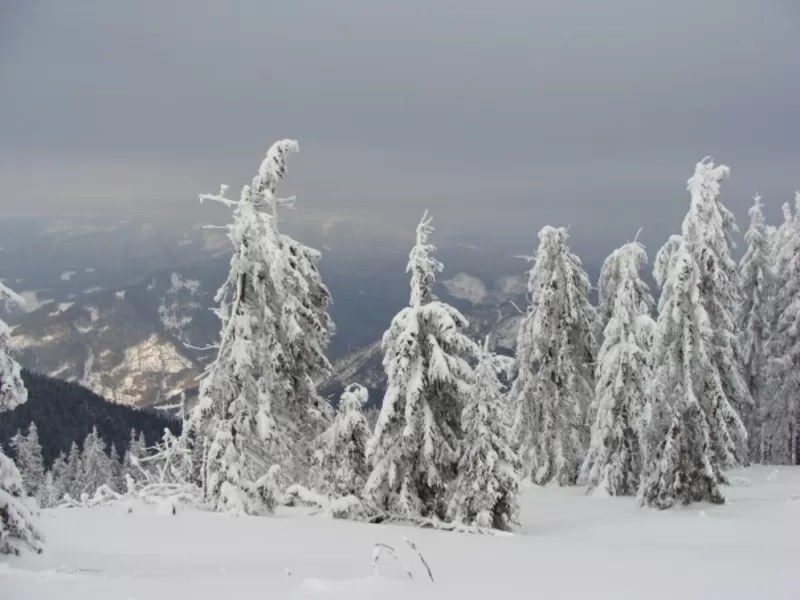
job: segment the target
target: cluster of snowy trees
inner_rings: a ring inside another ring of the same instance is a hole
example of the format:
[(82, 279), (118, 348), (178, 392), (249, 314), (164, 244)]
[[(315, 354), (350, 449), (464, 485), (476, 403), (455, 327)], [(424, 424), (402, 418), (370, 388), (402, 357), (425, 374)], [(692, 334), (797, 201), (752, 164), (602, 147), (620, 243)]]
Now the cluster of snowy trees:
[(22, 475), (22, 484), (28, 496), (37, 499), (39, 506), (46, 508), (60, 506), (65, 499), (79, 500), (84, 497), (92, 497), (100, 487), (107, 486), (120, 494), (127, 490), (126, 475), (136, 480), (141, 479), (142, 475), (141, 467), (134, 462), (134, 458), (139, 459), (145, 458), (150, 452), (141, 433), (131, 431), (129, 444), (123, 458), (112, 444), (109, 449), (95, 427), (85, 439), (82, 445), (72, 444), (69, 454), (62, 453), (53, 463), (50, 469), (45, 468), (38, 431), (35, 422), (31, 424), (26, 434), (18, 433), (11, 441), (15, 462)]
[(528, 286), (531, 303), (519, 331), (514, 380), (510, 401), (515, 411), (515, 435), (525, 475), (537, 483), (587, 484), (593, 494), (638, 495), (641, 504), (662, 508), (695, 501), (724, 502), (719, 486), (725, 483), (724, 471), (756, 461), (797, 464), (798, 392), (800, 356), (800, 270), (800, 203), (794, 215), (787, 206), (783, 225), (771, 229), (764, 222), (760, 197), (750, 211), (751, 224), (745, 236), (746, 252), (738, 267), (732, 257), (733, 237), (737, 230), (734, 216), (720, 200), (721, 183), (730, 171), (707, 158), (700, 162), (688, 183), (690, 204), (679, 235), (672, 236), (656, 255), (654, 275), (661, 292), (657, 308), (639, 270), (648, 261), (644, 247), (635, 240), (614, 251), (604, 263), (598, 286), (598, 307), (590, 305), (588, 279), (579, 259), (568, 249), (566, 229), (543, 228)]
[[(13, 442), (24, 477), (7, 457), (0, 455), (0, 550), (16, 549), (16, 538), (37, 549), (41, 539), (24, 501), (25, 491), (51, 506), (62, 495), (77, 497), (105, 485), (129, 492), (141, 478), (166, 490), (186, 483), (209, 509), (263, 515), (287, 497), (326, 504), (331, 515), (508, 530), (517, 521), (520, 481), (528, 477), (538, 485), (586, 483), (593, 494), (637, 496), (642, 504), (661, 508), (696, 501), (723, 502), (724, 471), (756, 461), (798, 464), (798, 391), (800, 376), (800, 194), (794, 212), (787, 206), (780, 227), (766, 226), (759, 197), (751, 210), (746, 252), (738, 268), (732, 257), (735, 217), (721, 202), (721, 183), (730, 171), (704, 158), (688, 182), (690, 204), (679, 235), (673, 235), (655, 257), (653, 274), (661, 292), (657, 305), (640, 272), (648, 260), (644, 246), (634, 239), (609, 255), (599, 276), (597, 307), (590, 302), (591, 283), (580, 259), (569, 248), (566, 228), (543, 227), (528, 279), (529, 305), (521, 322), (514, 359), (494, 355), (488, 339), (478, 344), (469, 337), (466, 317), (434, 295), (435, 276), (443, 269), (429, 240), (433, 228), (427, 212), (418, 226), (407, 268), (410, 278), (410, 303), (394, 317), (382, 340), (388, 387), (377, 417), (365, 414), (367, 390), (356, 383), (347, 387), (336, 410), (316, 392), (316, 384), (332, 372), (324, 351), (334, 330), (328, 311), (332, 299), (317, 270), (320, 253), (279, 232), (280, 210), (295, 203), (276, 194), (296, 142), (287, 139), (272, 145), (251, 184), (244, 186), (238, 200), (228, 199), (225, 185), (219, 194), (200, 196), (232, 208), (233, 221), (226, 229), (233, 246), (229, 277), (217, 295), (221, 332), (216, 357), (201, 382), (198, 404), (186, 413), (180, 438), (167, 431), (163, 443), (147, 455), (143, 442), (133, 435), (124, 463), (113, 458), (95, 432), (45, 472), (37, 451), (35, 427)], [(0, 409), (25, 400), (18, 368), (8, 352), (7, 328), (0, 328)], [(151, 477), (142, 465), (149, 460), (159, 475)]]
[[(516, 519), (516, 460), (496, 369), (500, 362), (467, 337), (467, 321), (456, 309), (434, 298), (435, 275), (442, 267), (427, 240), (432, 230), (427, 214), (420, 223), (408, 267), (411, 277), (410, 304), (393, 321), (383, 340), (389, 387), (373, 431), (363, 412), (367, 390), (357, 385), (346, 388), (337, 412), (317, 393), (315, 385), (332, 371), (324, 352), (334, 328), (327, 310), (332, 299), (318, 272), (319, 253), (283, 234), (278, 230), (280, 209), (295, 201), (278, 197), (276, 188), (285, 175), (287, 156), (298, 149), (295, 141), (284, 140), (272, 145), (252, 182), (243, 188), (237, 201), (227, 198), (227, 185), (215, 196), (201, 196), (233, 208), (233, 222), (226, 228), (234, 248), (229, 277), (217, 296), (222, 329), (216, 360), (210, 365), (200, 387), (200, 397), (189, 418), (183, 434), (201, 465), (197, 472), (205, 501), (213, 508), (258, 514), (269, 510), (275, 501), (275, 472), (282, 484), (302, 484), (309, 494), (348, 499), (359, 515), (435, 519), (458, 519), (468, 524), (507, 527)], [(471, 469), (463, 462), (480, 457), (487, 462), (483, 468)], [(476, 381), (476, 372), (488, 381)]]
[(688, 182), (689, 207), (679, 235), (674, 235), (656, 255), (654, 274), (660, 290), (658, 306), (640, 273), (648, 257), (638, 240), (626, 244), (607, 258), (598, 283), (599, 305), (590, 303), (591, 283), (580, 259), (569, 249), (566, 228), (543, 227), (528, 282), (530, 303), (519, 330), (516, 357), (507, 362), (470, 338), (463, 314), (434, 296), (435, 277), (443, 269), (429, 240), (433, 229), (427, 213), (419, 224), (409, 260), (410, 301), (392, 322), (382, 341), (388, 385), (374, 428), (362, 414), (366, 391), (356, 385), (346, 390), (336, 415), (313, 388), (331, 369), (323, 353), (333, 329), (327, 310), (331, 300), (317, 269), (318, 253), (278, 232), (279, 209), (294, 202), (275, 195), (296, 142), (282, 140), (271, 148), (253, 181), (234, 202), (222, 193), (209, 197), (235, 209), (228, 231), (234, 247), (230, 276), (219, 295), (222, 332), (217, 358), (208, 371), (186, 430), (198, 458), (204, 497), (213, 508), (259, 513), (275, 504), (274, 469), (280, 466), (282, 484), (304, 484), (309, 494), (348, 499), (356, 514), (509, 529), (517, 518), (519, 481), (526, 477), (541, 485), (586, 483), (594, 494), (637, 495), (642, 504), (663, 508), (699, 500), (722, 502), (723, 472), (751, 461), (797, 462), (797, 315), (800, 290), (800, 217), (787, 209), (784, 225), (766, 227), (757, 198), (746, 237), (747, 251), (738, 269), (732, 257), (735, 218), (721, 201), (721, 183), (730, 171), (704, 158)]

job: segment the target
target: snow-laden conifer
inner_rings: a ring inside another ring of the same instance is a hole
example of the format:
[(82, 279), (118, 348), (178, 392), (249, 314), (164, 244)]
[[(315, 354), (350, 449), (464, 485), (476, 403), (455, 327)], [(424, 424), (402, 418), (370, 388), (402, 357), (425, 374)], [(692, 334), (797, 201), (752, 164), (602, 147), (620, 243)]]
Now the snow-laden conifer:
[(38, 498), (41, 488), (44, 483), (45, 471), (42, 453), (42, 448), (39, 440), (38, 431), (35, 422), (30, 423), (27, 434), (23, 435), (20, 431), (11, 439), (11, 446), (14, 451), (14, 459), (17, 467), (22, 475), (24, 488), (29, 496)]
[(455, 478), (461, 432), (460, 415), (469, 394), (473, 373), (468, 361), (475, 356), (477, 347), (466, 335), (468, 322), (456, 308), (434, 299), (433, 289), (436, 273), (441, 271), (443, 265), (431, 255), (436, 248), (427, 242), (433, 228), (426, 212), (417, 228), (415, 245), (410, 254), (407, 271), (411, 273), (410, 305), (395, 316), (388, 331), (383, 335), (384, 365), (388, 380), (386, 392), (375, 431), (368, 444), (368, 456), (373, 468), (364, 490), (364, 499), (380, 510), (407, 517), (446, 518), (448, 487)]
[(43, 538), (37, 527), (35, 509), (25, 491), (20, 473), (12, 460), (0, 451), (0, 555), (9, 554), (18, 555), (24, 548), (38, 553), (43, 550)]
[(278, 233), (277, 208), (294, 202), (276, 197), (276, 186), (285, 176), (287, 154), (298, 150), (296, 141), (284, 140), (272, 145), (250, 187), (245, 185), (237, 202), (225, 197), (226, 185), (218, 196), (204, 195), (200, 199), (212, 199), (234, 208), (233, 223), (226, 228), (234, 249), (228, 279), (217, 294), (222, 331), (217, 355), (200, 386), (200, 396), (189, 427), (203, 443), (205, 495), (215, 508), (255, 512), (264, 511), (252, 486), (265, 475), (273, 464), (281, 465), (281, 473), (295, 480), (304, 476), (310, 459), (310, 440), (318, 431), (326, 410), (313, 385), (331, 370), (323, 351), (333, 328), (327, 310), (331, 298), (316, 269), (318, 253)]
[(767, 347), (767, 392), (762, 400), (761, 407), (764, 461), (772, 463), (783, 464), (800, 464), (800, 382), (800, 192), (797, 198), (798, 208), (793, 218), (778, 229), (781, 238), (776, 245), (776, 281), (774, 299), (774, 318), (770, 337)]
[(46, 490), (45, 495), (50, 499), (46, 505), (47, 507), (56, 507), (63, 499), (65, 494), (69, 493), (70, 486), (69, 475), (69, 467), (66, 455), (62, 452), (55, 460), (48, 474), (52, 476), (52, 484), (53, 488)]
[(113, 471), (111, 459), (108, 455), (106, 442), (100, 437), (96, 425), (83, 442), (83, 451), (81, 460), (82, 472), (81, 482), (83, 486), (81, 493), (86, 493), (91, 496), (95, 493), (97, 489), (104, 485), (113, 486)]
[(82, 454), (81, 449), (74, 440), (71, 445), (69, 454), (67, 460), (67, 469), (64, 479), (66, 491), (72, 498), (78, 500), (83, 492), (85, 487), (84, 472), (82, 461)]
[[(619, 254), (627, 254), (629, 249), (626, 245), (615, 250), (607, 257), (602, 266), (597, 286), (598, 300), (595, 323), (596, 327), (596, 340), (598, 347), (602, 345), (604, 331), (612, 317), (616, 302), (616, 296), (622, 280), (625, 276), (624, 270), (629, 261), (621, 258)], [(639, 279), (639, 284), (642, 295), (649, 294), (649, 290), (645, 282)]]
[(751, 458), (759, 461), (763, 460), (760, 412), (766, 392), (766, 345), (770, 336), (772, 305), (772, 297), (775, 291), (770, 252), (770, 241), (762, 210), (763, 207), (760, 196), (755, 196), (754, 205), (749, 209), (750, 225), (745, 235), (747, 248), (739, 266), (739, 280), (741, 301), (737, 316), (737, 323), (741, 338), (740, 344), (747, 383), (754, 405), (753, 409), (745, 416), (748, 430)]
[(589, 440), (588, 412), (593, 395), (593, 374), (595, 347), (595, 312), (589, 301), (589, 281), (580, 259), (568, 249), (566, 229), (546, 226), (539, 233), (539, 245), (529, 277), (528, 290), (531, 303), (519, 329), (515, 365), (516, 377), (511, 392), (511, 400), (516, 411), (514, 427), (524, 476), (530, 475), (537, 484), (556, 482), (562, 485), (571, 485), (576, 482)]
[[(26, 493), (20, 473), (13, 461), (3, 453), (0, 447), (0, 554), (18, 554), (25, 548), (39, 553), (43, 548), (43, 537), (38, 528), (34, 508)], [(0, 419), (4, 418), (1, 413), (12, 409), (27, 401), (27, 391), (22, 380), (20, 366), (14, 359), (10, 349), (10, 331), (6, 323), (0, 318)], [(0, 303), (7, 306), (12, 303), (20, 306), (23, 302), (21, 298), (0, 282)]]
[(53, 470), (51, 470), (46, 472), (43, 485), (41, 486), (38, 498), (41, 507), (50, 508), (57, 507), (63, 496), (59, 490), (59, 486), (55, 478)]
[(593, 406), (594, 419), (589, 451), (583, 464), (581, 479), (588, 482), (590, 492), (602, 495), (635, 495), (639, 487), (644, 458), (645, 446), (642, 436), (642, 421), (648, 405), (648, 388), (653, 373), (650, 355), (655, 325), (651, 316), (654, 303), (647, 285), (639, 276), (639, 269), (647, 260), (645, 248), (635, 240), (613, 252), (606, 261), (603, 271), (615, 273), (613, 290), (606, 280), (605, 293), (606, 299), (612, 306), (597, 359), (595, 396)]
[[(786, 266), (786, 263), (791, 252), (784, 250), (789, 246), (788, 250), (790, 249), (794, 235), (794, 215), (790, 204), (787, 202), (782, 205), (782, 213), (783, 219), (780, 225), (773, 230), (769, 238), (769, 242), (770, 262), (773, 268), (773, 272), (779, 282)], [(796, 195), (796, 205), (800, 207), (800, 191)], [(773, 319), (775, 314), (773, 311)]]
[[(20, 365), (14, 358), (11, 346), (11, 336), (10, 327), (0, 318), (0, 412), (11, 410), (26, 402), (28, 395), (22, 378)], [(0, 281), (0, 306), (20, 306), (24, 305), (24, 300)]]
[[(330, 422), (333, 417), (332, 407), (318, 394), (315, 383), (332, 373), (332, 367), (325, 354), (325, 350), (335, 330), (329, 311), (331, 300), (330, 292), (323, 282), (317, 265), (321, 259), (321, 253), (293, 239), (283, 233), (280, 237), (286, 264), (285, 290), (282, 302), (281, 327), (283, 355), (278, 362), (277, 381), (282, 382), (282, 401), (280, 405), (285, 411), (285, 418), (301, 429), (304, 451), (308, 453), (310, 449), (308, 442), (320, 433)], [(306, 462), (311, 456), (307, 454), (301, 459)]]
[(518, 522), (519, 509), (518, 500), (519, 491), (518, 458), (513, 448), (510, 415), (506, 405), (506, 399), (499, 374), (508, 371), (510, 360), (490, 352), (488, 336), (481, 350), (478, 364), (475, 370), (475, 381), (467, 404), (462, 413), (463, 451), (458, 467), (458, 474), (449, 508), (449, 516), (451, 520), (471, 526), (508, 530)]
[(111, 481), (109, 484), (110, 487), (119, 493), (124, 493), (126, 489), (126, 483), (123, 472), (122, 458), (114, 443), (112, 443), (109, 452), (109, 457), (111, 472)]
[(721, 475), (714, 447), (722, 447), (732, 454), (734, 445), (730, 437), (725, 437), (727, 429), (712, 430), (706, 411), (728, 409), (719, 418), (735, 418), (735, 414), (727, 403), (719, 373), (714, 364), (714, 332), (703, 301), (703, 273), (690, 247), (681, 236), (673, 236), (655, 257), (655, 277), (662, 291), (659, 301), (659, 312), (653, 350), (655, 373), (652, 390), (653, 404), (646, 420), (645, 438), (649, 446), (639, 497), (641, 504), (661, 508), (668, 508), (677, 503), (687, 504), (695, 501), (724, 502), (719, 489)]
[(711, 432), (715, 467), (719, 470), (732, 468), (748, 462), (747, 433), (740, 414), (752, 409), (753, 402), (744, 375), (735, 313), (740, 303), (737, 267), (731, 256), (732, 236), (738, 231), (734, 216), (720, 200), (720, 182), (730, 174), (727, 166), (716, 164), (708, 157), (696, 165), (696, 169), (687, 186), (690, 196), (690, 205), (682, 225), (682, 236), (688, 250), (692, 253), (700, 274), (700, 293), (697, 299), (703, 303), (713, 335), (713, 347), (710, 354), (713, 368), (717, 373), (722, 386), (722, 395), (718, 397), (712, 394), (698, 394), (698, 400), (706, 415)]
[(363, 410), (368, 398), (368, 390), (359, 384), (351, 384), (342, 393), (336, 417), (333, 423), (321, 436), (321, 447), (318, 453), (318, 470), (320, 474), (319, 491), (332, 498), (361, 495), (369, 473), (366, 457), (366, 447), (371, 433), (364, 415)]

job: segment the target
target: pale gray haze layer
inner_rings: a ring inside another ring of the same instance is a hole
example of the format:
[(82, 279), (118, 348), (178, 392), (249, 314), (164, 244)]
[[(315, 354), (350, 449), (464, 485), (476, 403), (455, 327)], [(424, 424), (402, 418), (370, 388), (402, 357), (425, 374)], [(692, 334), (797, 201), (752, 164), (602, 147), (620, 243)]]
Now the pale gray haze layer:
[(687, 202), (685, 184), (696, 162), (709, 153), (733, 169), (724, 192), (743, 226), (752, 194), (762, 193), (773, 221), (800, 183), (800, 8), (798, 0), (413, 0), (247, 1), (225, 0), (4, 0), (0, 5), (0, 182), (3, 214), (61, 215), (141, 212), (153, 219), (180, 212), (197, 221), (204, 217), (196, 193), (216, 190), (223, 181), (237, 188), (250, 178), (268, 144), (280, 136), (299, 139), (302, 152), (291, 161), (287, 193), (297, 193), (302, 210), (412, 222), (429, 207), (441, 228), (489, 233), (534, 231), (546, 223), (571, 226), (572, 237), (605, 249), (629, 239), (644, 224), (647, 240), (657, 244), (678, 227)]

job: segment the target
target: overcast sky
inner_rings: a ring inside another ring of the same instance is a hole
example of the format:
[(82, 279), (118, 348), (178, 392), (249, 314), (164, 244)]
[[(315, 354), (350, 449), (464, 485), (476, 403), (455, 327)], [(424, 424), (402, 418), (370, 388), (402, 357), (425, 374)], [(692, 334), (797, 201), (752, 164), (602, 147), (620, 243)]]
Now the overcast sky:
[(654, 242), (678, 227), (687, 202), (685, 186), (695, 163), (708, 153), (733, 168), (723, 192), (743, 224), (752, 193), (761, 191), (774, 217), (800, 184), (800, 7), (798, 0), (286, 0), (282, 1), (188, 0), (15, 0), (0, 2), (0, 198), (3, 214), (67, 214), (140, 210), (154, 219), (178, 211), (203, 219), (195, 194), (229, 183), (237, 188), (251, 177), (267, 146), (280, 136), (298, 138), (302, 153), (292, 158), (286, 192), (297, 194), (301, 210), (414, 221), (424, 207), (433, 210), (441, 227), (496, 233), (503, 228), (536, 230), (546, 223), (570, 225), (583, 246), (628, 240), (640, 225)]

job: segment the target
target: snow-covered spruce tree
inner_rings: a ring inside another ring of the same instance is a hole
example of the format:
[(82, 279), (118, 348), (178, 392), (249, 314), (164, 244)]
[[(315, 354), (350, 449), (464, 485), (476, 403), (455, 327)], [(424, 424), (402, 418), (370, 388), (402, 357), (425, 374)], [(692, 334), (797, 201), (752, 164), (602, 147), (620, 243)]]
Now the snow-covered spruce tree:
[(68, 478), (69, 476), (69, 467), (66, 456), (63, 451), (53, 463), (52, 467), (48, 474), (52, 476), (53, 489), (48, 489), (45, 493), (49, 500), (45, 506), (54, 507), (58, 505), (69, 491), (71, 483)]
[(691, 204), (682, 224), (682, 236), (699, 269), (700, 275), (700, 293), (698, 299), (703, 303), (713, 335), (712, 367), (717, 371), (722, 387), (722, 395), (700, 393), (697, 397), (709, 423), (715, 465), (718, 471), (746, 464), (748, 460), (747, 434), (741, 415), (752, 410), (753, 402), (745, 379), (736, 321), (736, 311), (741, 302), (736, 263), (731, 258), (732, 236), (738, 231), (733, 214), (720, 202), (720, 184), (729, 174), (728, 167), (716, 164), (708, 157), (696, 165), (695, 174), (687, 181)]
[(761, 407), (766, 393), (766, 345), (770, 336), (772, 305), (771, 299), (774, 292), (774, 281), (770, 252), (770, 242), (762, 210), (761, 196), (755, 196), (754, 205), (749, 209), (750, 225), (745, 235), (747, 248), (739, 267), (739, 280), (741, 301), (737, 315), (737, 324), (741, 338), (742, 358), (748, 387), (755, 407), (746, 416), (751, 459), (762, 461)]
[(321, 436), (321, 447), (318, 453), (319, 491), (330, 497), (337, 498), (351, 495), (360, 496), (369, 475), (366, 459), (366, 448), (370, 433), (363, 411), (368, 398), (368, 390), (359, 384), (351, 384), (342, 393), (336, 417), (333, 423)]
[[(703, 302), (703, 273), (690, 247), (681, 236), (673, 236), (656, 256), (655, 277), (662, 290), (653, 351), (655, 372), (652, 389), (653, 406), (645, 424), (645, 438), (650, 447), (647, 452), (648, 462), (644, 471), (638, 497), (641, 504), (664, 509), (679, 503), (688, 504), (695, 501), (724, 502), (718, 486), (722, 479), (714, 449), (714, 435), (723, 435), (725, 430), (713, 432), (702, 404), (718, 407), (725, 398), (720, 375), (714, 364), (714, 332)], [(724, 448), (733, 448), (732, 441), (728, 438), (721, 443)]]
[(20, 431), (11, 439), (11, 446), (14, 451), (14, 459), (23, 479), (23, 486), (30, 497), (38, 497), (45, 478), (45, 471), (42, 453), (42, 448), (39, 440), (38, 431), (35, 423), (31, 422), (27, 434), (23, 436)]
[(327, 312), (330, 296), (316, 268), (318, 253), (278, 233), (277, 207), (294, 202), (276, 197), (276, 186), (285, 175), (287, 154), (297, 150), (297, 142), (285, 139), (272, 145), (250, 186), (244, 186), (238, 202), (225, 198), (226, 185), (218, 196), (200, 196), (234, 208), (233, 222), (227, 229), (234, 248), (229, 277), (217, 295), (222, 331), (217, 355), (200, 386), (200, 398), (188, 425), (204, 446), (204, 495), (217, 510), (232, 509), (255, 514), (265, 510), (257, 484), (274, 464), (281, 464), (281, 473), (295, 480), (305, 477), (310, 459), (310, 432), (318, 433), (324, 402), (314, 389), (314, 381), (321, 379), (332, 369), (323, 352), (333, 328)]
[(475, 370), (475, 381), (467, 404), (462, 413), (463, 452), (457, 468), (458, 475), (454, 485), (454, 493), (449, 506), (449, 518), (454, 521), (478, 527), (508, 530), (518, 522), (519, 509), (518, 500), (520, 481), (518, 473), (519, 462), (512, 445), (511, 425), (499, 373), (508, 371), (510, 360), (490, 352), (488, 336), (480, 352), (478, 365)]
[[(26, 493), (20, 473), (13, 461), (0, 450), (0, 554), (19, 554), (24, 548), (40, 553), (43, 549), (43, 538), (36, 523), (36, 516)], [(21, 377), (21, 368), (14, 359), (10, 347), (10, 329), (0, 318), (0, 419), (3, 412), (10, 410), (27, 401), (27, 392)], [(0, 282), (0, 301), (6, 305), (11, 303), (22, 305), (22, 299)]]
[(52, 508), (57, 507), (63, 495), (59, 493), (59, 487), (57, 481), (56, 483), (54, 472), (51, 470), (46, 472), (44, 482), (40, 489), (40, 493), (38, 498), (40, 506), (48, 508)]
[[(12, 410), (27, 401), (27, 392), (22, 379), (21, 368), (14, 358), (10, 344), (11, 338), (9, 326), (0, 319), (0, 412)], [(24, 300), (0, 281), (0, 306), (24, 305)]]
[(81, 492), (92, 496), (102, 485), (113, 486), (113, 471), (111, 459), (108, 455), (106, 443), (100, 436), (95, 425), (83, 443), (83, 453), (81, 458), (83, 487)]
[(147, 452), (146, 441), (143, 433), (138, 433), (133, 429), (131, 429), (128, 445), (125, 455), (122, 462), (122, 471), (121, 478), (126, 481), (129, 476), (135, 481), (139, 481), (146, 477), (142, 470), (146, 467), (139, 462), (146, 456)]
[[(769, 241), (770, 262), (775, 276), (779, 283), (782, 278), (781, 275), (784, 271), (788, 257), (792, 253), (783, 250), (787, 245), (791, 245), (794, 237), (794, 215), (788, 202), (782, 205), (783, 222), (773, 230), (770, 236)], [(800, 207), (800, 192), (798, 192), (795, 199), (797, 207)], [(773, 319), (775, 316), (775, 312), (773, 312)]]
[(80, 448), (74, 440), (71, 445), (67, 461), (67, 469), (64, 477), (65, 493), (69, 494), (73, 499), (79, 500), (85, 486), (84, 477), (84, 471), (82, 461), (82, 453)]
[(126, 490), (126, 483), (123, 472), (122, 458), (114, 443), (112, 443), (109, 452), (109, 457), (111, 472), (111, 481), (109, 485), (111, 488), (120, 493), (124, 493)]
[(308, 467), (311, 447), (308, 442), (320, 434), (330, 423), (334, 415), (333, 407), (317, 393), (315, 382), (332, 373), (332, 367), (325, 354), (325, 350), (335, 330), (329, 311), (332, 296), (322, 281), (318, 266), (322, 254), (282, 233), (280, 237), (286, 265), (281, 317), (282, 353), (278, 357), (276, 382), (281, 382), (282, 408), (286, 413), (284, 417), (300, 428), (304, 456), (300, 457), (303, 469)]
[(639, 269), (647, 260), (645, 248), (635, 241), (624, 245), (609, 256), (603, 270), (616, 272), (616, 290), (605, 289), (607, 298), (613, 296), (611, 315), (605, 328), (602, 345), (598, 353), (591, 444), (582, 468), (581, 478), (589, 483), (589, 491), (597, 495), (632, 496), (637, 492), (643, 467), (645, 445), (642, 436), (642, 419), (647, 409), (648, 387), (653, 373), (650, 354), (655, 326), (651, 316), (654, 303), (648, 287), (639, 276)]
[(382, 341), (385, 354), (383, 364), (388, 378), (387, 389), (376, 428), (368, 444), (368, 456), (373, 468), (364, 490), (364, 500), (375, 509), (406, 518), (446, 519), (449, 486), (456, 477), (459, 441), (461, 436), (460, 415), (469, 395), (473, 372), (467, 361), (475, 356), (478, 348), (466, 335), (468, 323), (458, 310), (434, 298), (433, 289), (436, 273), (441, 271), (442, 264), (431, 255), (436, 248), (427, 242), (433, 228), (426, 212), (416, 231), (416, 243), (411, 252), (407, 269), (411, 274), (410, 304), (396, 315)]
[(800, 299), (800, 194), (797, 195), (798, 210), (791, 222), (782, 232), (783, 237), (776, 251), (777, 267), (774, 300), (774, 319), (767, 349), (767, 393), (762, 400), (763, 448), (765, 462), (780, 464), (800, 464), (800, 399)]
[[(595, 321), (596, 329), (595, 337), (598, 347), (602, 345), (603, 339), (603, 332), (611, 319), (614, 311), (617, 292), (620, 287), (621, 279), (626, 275), (621, 270), (625, 269), (628, 261), (620, 258), (620, 254), (627, 254), (628, 250), (627, 245), (613, 251), (605, 260), (601, 269), (597, 287), (598, 297), (598, 304)], [(641, 280), (637, 278), (640, 292), (643, 296), (649, 294), (648, 285)]]
[(531, 304), (519, 328), (515, 367), (516, 377), (509, 397), (516, 412), (514, 428), (524, 475), (541, 485), (553, 482), (563, 485), (571, 485), (576, 483), (589, 440), (588, 412), (594, 393), (593, 367), (595, 351), (595, 312), (589, 301), (589, 280), (579, 258), (568, 249), (566, 229), (546, 226), (539, 233), (539, 245), (529, 277), (528, 290)]

